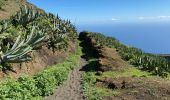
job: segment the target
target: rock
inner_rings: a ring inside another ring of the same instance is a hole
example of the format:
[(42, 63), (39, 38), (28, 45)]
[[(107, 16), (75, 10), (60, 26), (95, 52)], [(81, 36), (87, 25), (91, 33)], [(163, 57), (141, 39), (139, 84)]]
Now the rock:
[(109, 83), (108, 86), (108, 88), (113, 89), (117, 89), (117, 87), (115, 83)]
[(99, 71), (106, 72), (107, 71), (111, 71), (112, 69), (112, 67), (108, 66), (100, 66), (99, 69)]

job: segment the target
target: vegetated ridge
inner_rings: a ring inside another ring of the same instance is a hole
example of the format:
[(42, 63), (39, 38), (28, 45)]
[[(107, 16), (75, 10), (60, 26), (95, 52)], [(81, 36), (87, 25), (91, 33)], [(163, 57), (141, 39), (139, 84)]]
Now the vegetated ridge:
[[(160, 64), (158, 63), (163, 63), (168, 62), (165, 58), (154, 56), (156, 55), (142, 53), (143, 55), (137, 53), (141, 53), (142, 51), (138, 49), (134, 48), (128, 47), (122, 44), (117, 40), (115, 38), (107, 37), (99, 33), (85, 32), (81, 32), (79, 36), (80, 40), (82, 41), (82, 45), (84, 48), (83, 52), (85, 53), (84, 57), (88, 60), (89, 64), (84, 68), (86, 72), (83, 76), (83, 80), (82, 84), (84, 93), (86, 97), (89, 100), (166, 100), (170, 99), (170, 87), (169, 83), (170, 83), (168, 74), (166, 77), (168, 78), (161, 78), (163, 74), (156, 73), (158, 76), (155, 76), (155, 72), (156, 71), (149, 70), (150, 68), (147, 69), (147, 71), (144, 67), (151, 67), (147, 65), (143, 66), (146, 63), (146, 64), (151, 61), (150, 59), (155, 60), (159, 60), (160, 58), (160, 62), (154, 62), (158, 65)], [(136, 59), (135, 56), (140, 57), (145, 56), (149, 57), (148, 58), (148, 62), (144, 61), (145, 62), (140, 63), (140, 58)], [(88, 49), (86, 45), (87, 44), (89, 45)], [(164, 65), (162, 64), (162, 68), (164, 68)], [(153, 65), (151, 66), (153, 67), (157, 67)], [(127, 57), (131, 59), (128, 60)], [(167, 70), (167, 74), (169, 73)], [(160, 74), (161, 77), (159, 77)]]

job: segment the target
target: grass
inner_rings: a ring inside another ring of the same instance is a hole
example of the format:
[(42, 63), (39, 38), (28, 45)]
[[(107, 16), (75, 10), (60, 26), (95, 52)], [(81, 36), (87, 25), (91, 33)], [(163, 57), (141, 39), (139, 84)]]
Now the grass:
[(88, 68), (86, 69), (89, 69), (87, 72), (82, 75), (83, 80), (82, 83), (83, 92), (85, 96), (88, 100), (103, 100), (103, 97), (114, 96), (118, 96), (120, 94), (119, 90), (114, 90), (114, 91), (107, 88), (101, 87), (97, 87), (95, 83), (96, 83), (96, 80), (98, 76), (94, 75), (96, 74), (96, 72), (92, 70), (96, 68), (94, 67), (98, 67), (94, 65), (96, 64), (94, 63), (98, 60), (96, 59), (90, 59), (89, 62), (88, 66), (87, 66)]
[(103, 100), (103, 98), (108, 97), (118, 96), (121, 95), (121, 91), (117, 89), (117, 90), (108, 89), (107, 87), (97, 87), (96, 84), (96, 79), (99, 78), (105, 77), (110, 78), (127, 77), (155, 77), (153, 76), (148, 72), (142, 71), (136, 68), (131, 66), (127, 67), (124, 68), (126, 69), (120, 70), (116, 70), (105, 72), (100, 76), (96, 76), (96, 71), (91, 70), (96, 68), (94, 67), (97, 67), (94, 62), (98, 61), (96, 60), (98, 59), (90, 59), (89, 62), (89, 66), (88, 64), (87, 69), (90, 69), (85, 73), (83, 75), (83, 79), (82, 84), (83, 90), (85, 97), (89, 100)]
[(102, 77), (108, 77), (112, 78), (123, 77), (151, 77), (151, 73), (144, 71), (142, 71), (134, 67), (130, 67), (132, 66), (128, 67), (123, 70), (118, 70), (120, 71), (116, 70), (105, 72), (103, 73)]

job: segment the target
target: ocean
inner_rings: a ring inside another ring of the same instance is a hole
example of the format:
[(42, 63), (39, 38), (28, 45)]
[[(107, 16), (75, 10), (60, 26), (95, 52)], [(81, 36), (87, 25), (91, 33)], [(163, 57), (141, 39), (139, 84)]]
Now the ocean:
[(107, 36), (115, 37), (123, 43), (130, 46), (136, 47), (141, 49), (145, 52), (149, 53), (164, 54), (170, 54), (170, 23), (162, 23), (157, 22), (153, 23), (128, 23), (104, 24), (85, 24), (77, 25), (79, 33), (80, 31), (84, 31), (99, 32)]

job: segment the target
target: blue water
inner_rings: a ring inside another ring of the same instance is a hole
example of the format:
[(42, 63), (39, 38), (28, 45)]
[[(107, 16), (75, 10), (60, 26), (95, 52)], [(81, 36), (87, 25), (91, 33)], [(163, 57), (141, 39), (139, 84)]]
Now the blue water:
[(78, 31), (83, 31), (83, 30), (95, 32), (100, 32), (108, 36), (116, 37), (119, 40), (123, 43), (127, 45), (133, 46), (141, 49), (146, 52), (150, 53), (169, 54), (170, 54), (170, 23), (124, 23), (118, 24), (88, 24), (78, 25)]

